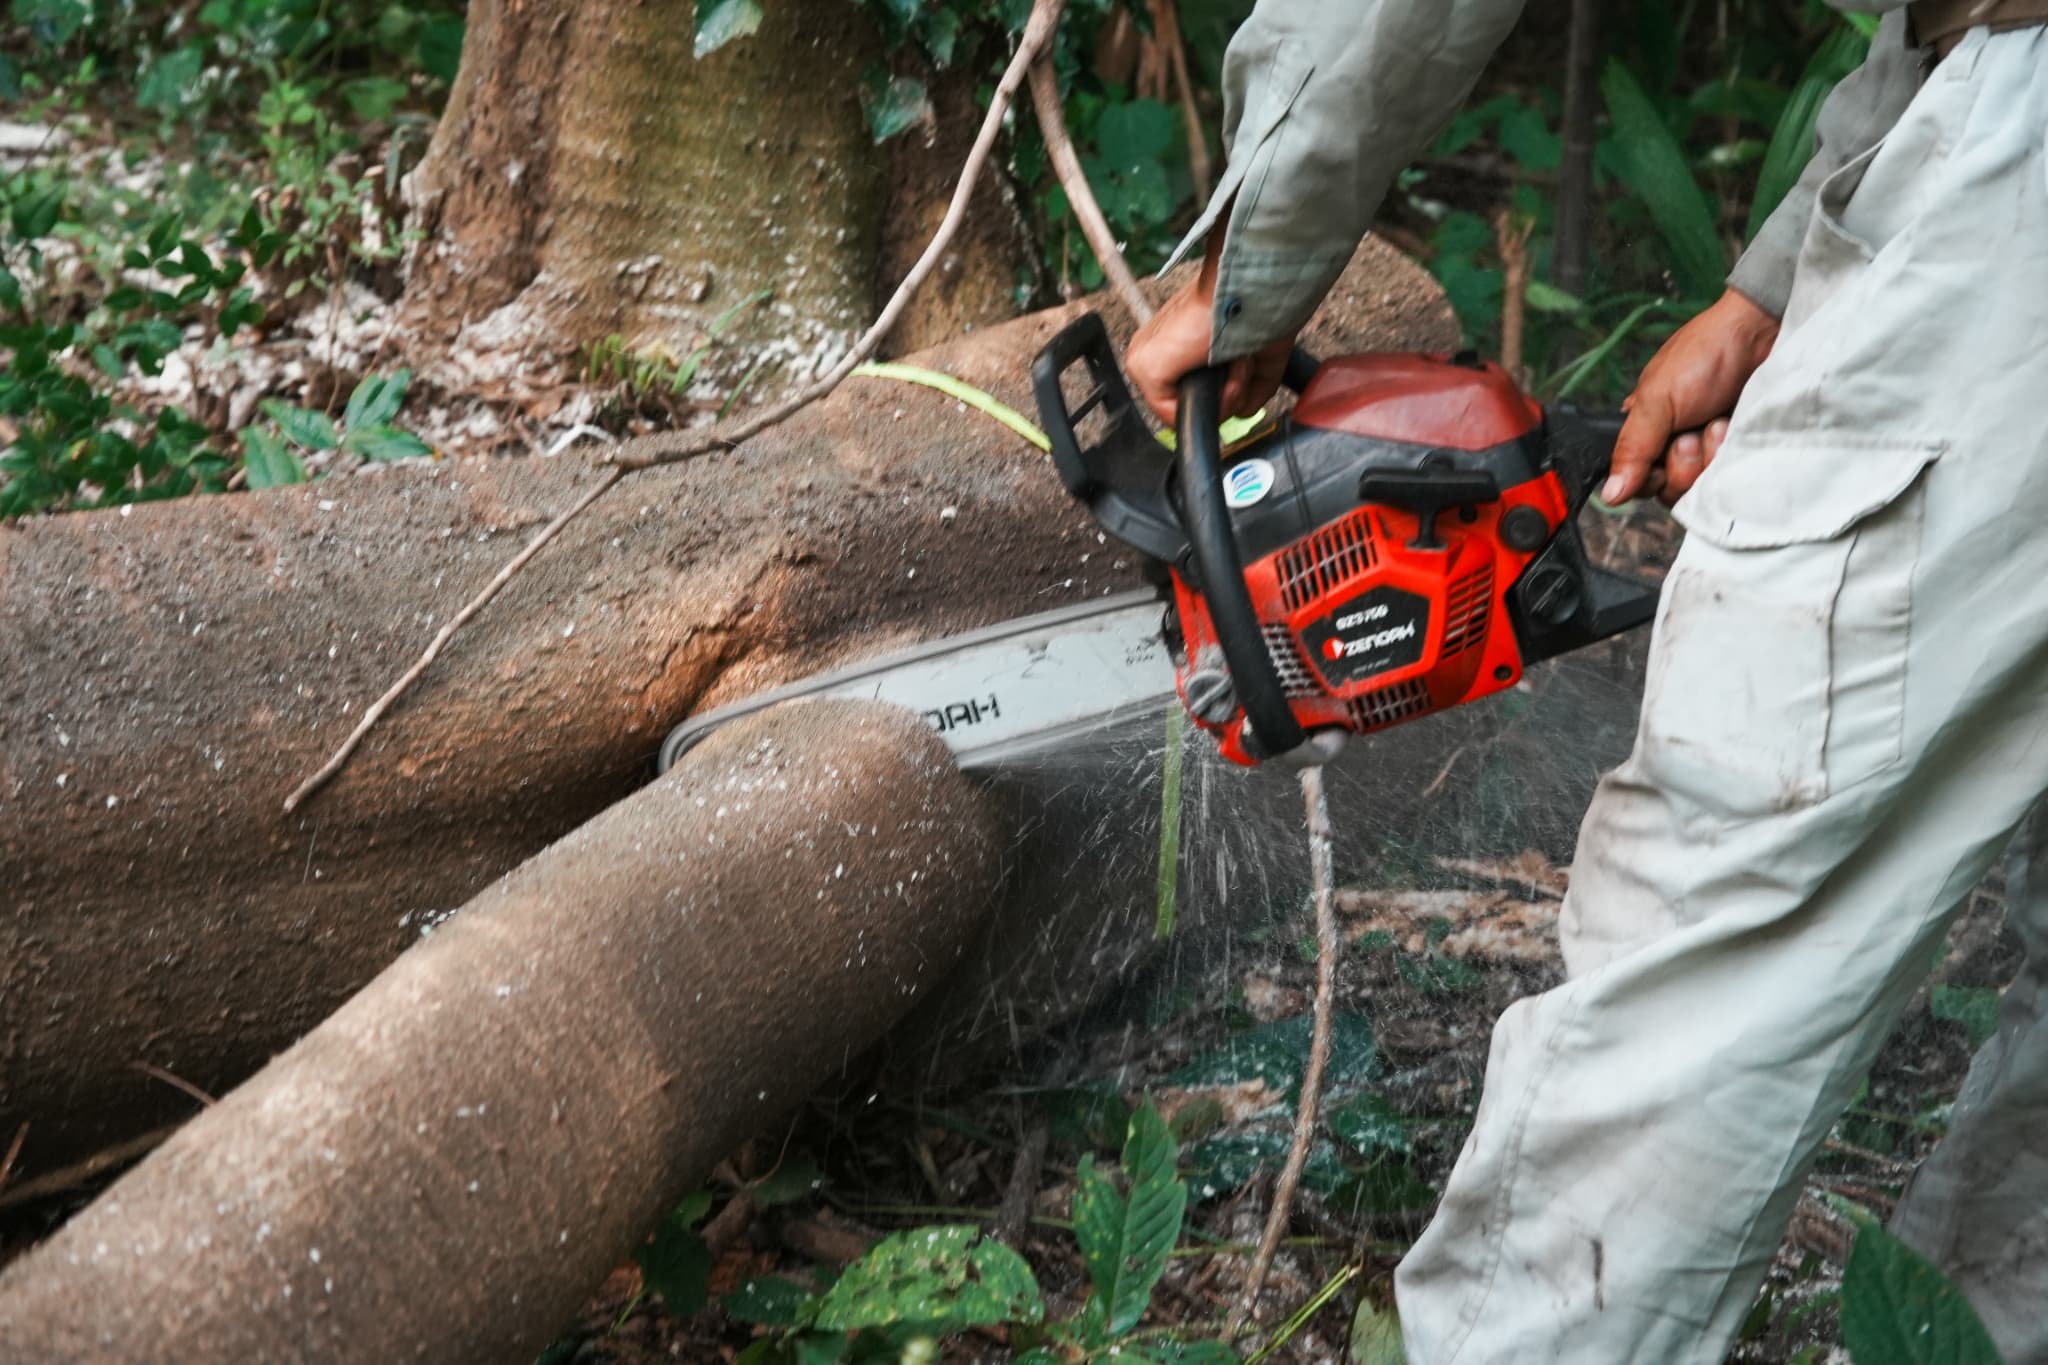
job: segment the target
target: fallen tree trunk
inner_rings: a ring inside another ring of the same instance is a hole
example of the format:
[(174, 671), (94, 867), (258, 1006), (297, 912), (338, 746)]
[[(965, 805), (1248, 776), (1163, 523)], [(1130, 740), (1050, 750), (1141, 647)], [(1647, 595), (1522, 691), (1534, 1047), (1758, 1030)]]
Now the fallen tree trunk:
[(957, 960), (996, 893), (999, 846), (982, 802), (917, 716), (872, 704), (818, 703), (780, 708), (718, 732), (667, 778), (617, 806), (499, 882), (261, 1074), (194, 1121), (47, 1243), (0, 1276), (0, 1359), (27, 1361), (500, 1361), (533, 1358), (613, 1265), (730, 1150), (869, 1043)]
[[(325, 1017), (452, 907), (644, 782), (662, 734), (685, 714), (864, 654), (1135, 585), (1134, 569), (1059, 488), (1047, 459), (977, 414), (926, 390), (859, 380), (737, 452), (634, 475), (573, 524), (462, 634), (331, 785), (290, 818), (279, 805), (456, 609), (594, 475), (580, 456), (402, 470), (265, 494), (148, 505), (0, 528), (0, 886), (0, 1148), (29, 1122), (16, 1180), (197, 1109), (163, 1074), (220, 1094)], [(1449, 346), (1457, 331), (1435, 285), (1397, 252), (1368, 243), (1308, 339), (1319, 350)], [(915, 358), (1028, 408), (1028, 360), (1073, 309), (1031, 316)]]

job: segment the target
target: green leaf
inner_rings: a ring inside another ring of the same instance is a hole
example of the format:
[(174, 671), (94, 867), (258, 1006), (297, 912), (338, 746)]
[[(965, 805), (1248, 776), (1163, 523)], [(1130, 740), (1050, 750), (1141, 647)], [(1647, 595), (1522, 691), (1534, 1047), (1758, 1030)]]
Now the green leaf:
[(62, 213), (64, 197), (62, 185), (57, 185), (30, 192), (15, 200), (11, 206), (10, 213), (15, 235), (29, 242), (47, 236), (54, 227)]
[(780, 1275), (747, 1280), (737, 1289), (721, 1297), (720, 1304), (726, 1315), (739, 1321), (762, 1326), (788, 1328), (806, 1325), (815, 1310), (815, 1296), (795, 1282)]
[(686, 1318), (699, 1312), (708, 1301), (709, 1280), (713, 1262), (710, 1250), (700, 1235), (692, 1231), (682, 1214), (688, 1210), (679, 1210), (663, 1220), (652, 1240), (635, 1251), (634, 1259), (641, 1269), (645, 1289), (661, 1296), (671, 1314)]
[(331, 421), (323, 414), (284, 403), (275, 399), (265, 399), (259, 405), (262, 411), (276, 422), (286, 437), (300, 445), (316, 451), (333, 450), (339, 443), (340, 438)]
[(1413, 1149), (1406, 1118), (1383, 1097), (1373, 1093), (1367, 1093), (1331, 1110), (1325, 1121), (1332, 1134), (1361, 1155), (1370, 1158), (1386, 1153), (1405, 1155)]
[(344, 411), (342, 426), (346, 430), (364, 426), (377, 426), (389, 423), (402, 406), (411, 375), (410, 370), (403, 368), (388, 376), (373, 374), (365, 376), (354, 389)]
[(1808, 63), (1776, 123), (1759, 172), (1745, 234), (1752, 239), (1796, 183), (1815, 149), (1817, 125), (1821, 108), (1835, 84), (1861, 61), (1869, 40), (1851, 27), (1836, 30), (1818, 49)]
[(1625, 184), (1648, 210), (1670, 252), (1672, 271), (1687, 293), (1705, 298), (1719, 293), (1728, 266), (1711, 205), (1693, 177), (1683, 151), (1628, 68), (1615, 59), (1607, 64), (1601, 84), (1613, 126), (1613, 150), (1623, 168)]
[(1038, 1095), (1038, 1103), (1048, 1116), (1052, 1138), (1067, 1146), (1077, 1148), (1108, 1148), (1120, 1145), (1128, 1131), (1131, 1109), (1118, 1091), (1108, 1086), (1049, 1090)]
[(736, 38), (752, 34), (758, 30), (763, 18), (763, 10), (759, 0), (697, 0), (694, 55), (700, 59)]
[(350, 430), (342, 437), (341, 445), (343, 449), (373, 461), (387, 461), (432, 455), (432, 447), (418, 436), (393, 426), (380, 425), (361, 427)]
[[(1168, 1084), (1181, 1087), (1239, 1084), (1260, 1079), (1276, 1090), (1287, 1091), (1299, 1085), (1306, 1062), (1313, 1021), (1307, 1013), (1247, 1030), (1230, 1038), (1220, 1050), (1185, 1065), (1170, 1076)], [(1331, 1055), (1326, 1083), (1332, 1091), (1371, 1080), (1376, 1071), (1376, 1051), (1370, 1022), (1362, 1015), (1340, 1011), (1332, 1017)]]
[(12, 55), (0, 51), (0, 102), (10, 102), (20, 99), (22, 94), (22, 73), (20, 65)]
[(1962, 1294), (1930, 1263), (1871, 1221), (1862, 1225), (1843, 1278), (1840, 1338), (1856, 1365), (2000, 1365), (2000, 1357), (1986, 1329)]
[(419, 27), (415, 48), (417, 63), (427, 75), (438, 81), (452, 82), (458, 72), (465, 33), (464, 19), (457, 15), (438, 14), (425, 17)]
[(1930, 995), (1930, 1012), (1934, 1018), (1965, 1025), (1973, 1049), (1980, 1048), (1997, 1032), (2001, 992), (1993, 987), (1936, 986)]
[(91, 7), (87, 0), (13, 0), (11, 12), (15, 21), (30, 28), (38, 41), (51, 46), (59, 46), (69, 41), (91, 19)]
[(823, 1177), (814, 1158), (807, 1153), (799, 1152), (786, 1157), (777, 1169), (751, 1187), (752, 1199), (757, 1206), (766, 1208), (794, 1202), (807, 1196), (823, 1184)]
[(1157, 164), (1168, 153), (1177, 124), (1175, 115), (1161, 102), (1146, 98), (1106, 104), (1095, 124), (1094, 137), (1097, 152), (1113, 170), (1121, 172), (1142, 164)]
[(1349, 1365), (1406, 1365), (1405, 1349), (1397, 1316), (1391, 1309), (1379, 1309), (1369, 1300), (1362, 1299), (1353, 1320), (1347, 1350)]
[(1356, 1217), (1372, 1214), (1396, 1214), (1428, 1210), (1436, 1201), (1436, 1191), (1419, 1177), (1405, 1161), (1383, 1160), (1350, 1175), (1330, 1191), (1327, 1202), (1330, 1208), (1341, 1216)]
[(1539, 110), (1525, 106), (1519, 106), (1502, 117), (1498, 135), (1501, 148), (1512, 160), (1529, 171), (1550, 172), (1557, 170), (1561, 160), (1561, 139), (1551, 131), (1543, 115)]
[(928, 89), (921, 80), (905, 76), (893, 76), (878, 66), (868, 70), (861, 87), (860, 98), (873, 143), (880, 144), (933, 116)]
[(141, 106), (169, 114), (180, 112), (190, 101), (200, 81), (206, 52), (202, 45), (194, 43), (176, 49), (153, 62), (144, 72), (138, 85), (135, 98)]
[(973, 1225), (920, 1227), (885, 1238), (843, 1273), (818, 1305), (816, 1326), (840, 1332), (908, 1323), (940, 1332), (1001, 1323), (1035, 1324), (1043, 1320), (1044, 1302), (1029, 1267), (1018, 1254), (1000, 1243), (982, 1238)]
[(1574, 294), (1541, 280), (1530, 279), (1525, 294), (1526, 303), (1535, 311), (1548, 313), (1575, 313), (1583, 310), (1584, 302)]
[(306, 470), (298, 457), (289, 451), (275, 434), (254, 427), (243, 432), (245, 478), (249, 489), (258, 490), (306, 482)]
[(388, 119), (410, 92), (403, 82), (384, 76), (370, 76), (349, 81), (341, 87), (341, 92), (351, 111), (358, 119), (373, 122)]
[(1148, 1100), (1133, 1114), (1122, 1158), (1123, 1173), (1129, 1185), (1128, 1197), (1118, 1191), (1111, 1179), (1097, 1170), (1092, 1153), (1083, 1157), (1078, 1169), (1073, 1208), (1075, 1234), (1112, 1334), (1128, 1333), (1143, 1316), (1179, 1235), (1188, 1195), (1187, 1185), (1174, 1173), (1178, 1151), (1160, 1115)]

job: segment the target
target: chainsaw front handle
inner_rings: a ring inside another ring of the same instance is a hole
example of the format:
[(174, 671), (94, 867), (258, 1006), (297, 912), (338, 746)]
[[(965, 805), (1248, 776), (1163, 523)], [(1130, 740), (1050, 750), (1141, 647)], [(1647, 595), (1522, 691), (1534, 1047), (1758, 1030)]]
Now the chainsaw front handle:
[(1181, 520), (1187, 535), (1190, 556), (1237, 696), (1258, 751), (1273, 758), (1298, 749), (1307, 739), (1288, 702), (1247, 587), (1222, 481), (1220, 422), (1225, 369), (1213, 366), (1194, 371), (1180, 382), (1176, 417), (1177, 459)]

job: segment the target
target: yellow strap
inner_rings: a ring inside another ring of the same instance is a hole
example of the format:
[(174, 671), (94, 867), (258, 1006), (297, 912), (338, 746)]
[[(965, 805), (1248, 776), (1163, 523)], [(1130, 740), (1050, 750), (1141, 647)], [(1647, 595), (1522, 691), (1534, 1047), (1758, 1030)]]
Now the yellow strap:
[(1044, 433), (1021, 414), (991, 395), (949, 375), (921, 367), (892, 363), (869, 362), (850, 371), (851, 376), (892, 379), (935, 389), (988, 415), (1044, 452), (1050, 450), (1050, 443)]
[[(1042, 431), (1016, 410), (989, 394), (950, 375), (921, 367), (896, 363), (868, 362), (850, 371), (850, 376), (890, 379), (932, 388), (984, 413), (1022, 437), (1042, 451), (1050, 451), (1049, 440)], [(1227, 419), (1220, 425), (1220, 437), (1227, 452), (1251, 435), (1260, 434), (1268, 415), (1262, 409), (1249, 417)], [(1156, 436), (1167, 449), (1175, 449), (1174, 432), (1162, 429)]]

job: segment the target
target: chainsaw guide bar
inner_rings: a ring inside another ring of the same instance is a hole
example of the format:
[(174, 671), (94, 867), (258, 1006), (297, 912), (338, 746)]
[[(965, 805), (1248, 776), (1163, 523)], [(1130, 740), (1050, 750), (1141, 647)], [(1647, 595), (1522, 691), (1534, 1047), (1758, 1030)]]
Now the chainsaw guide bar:
[(1163, 710), (1175, 698), (1175, 673), (1161, 630), (1163, 602), (1154, 591), (1135, 591), (1007, 622), (925, 644), (808, 679), (691, 718), (669, 734), (660, 751), (659, 770), (665, 773), (692, 747), (720, 725), (780, 703), (822, 698), (874, 700), (899, 704), (921, 713), (968, 772), (1064, 748), (1075, 737), (1136, 715)]

